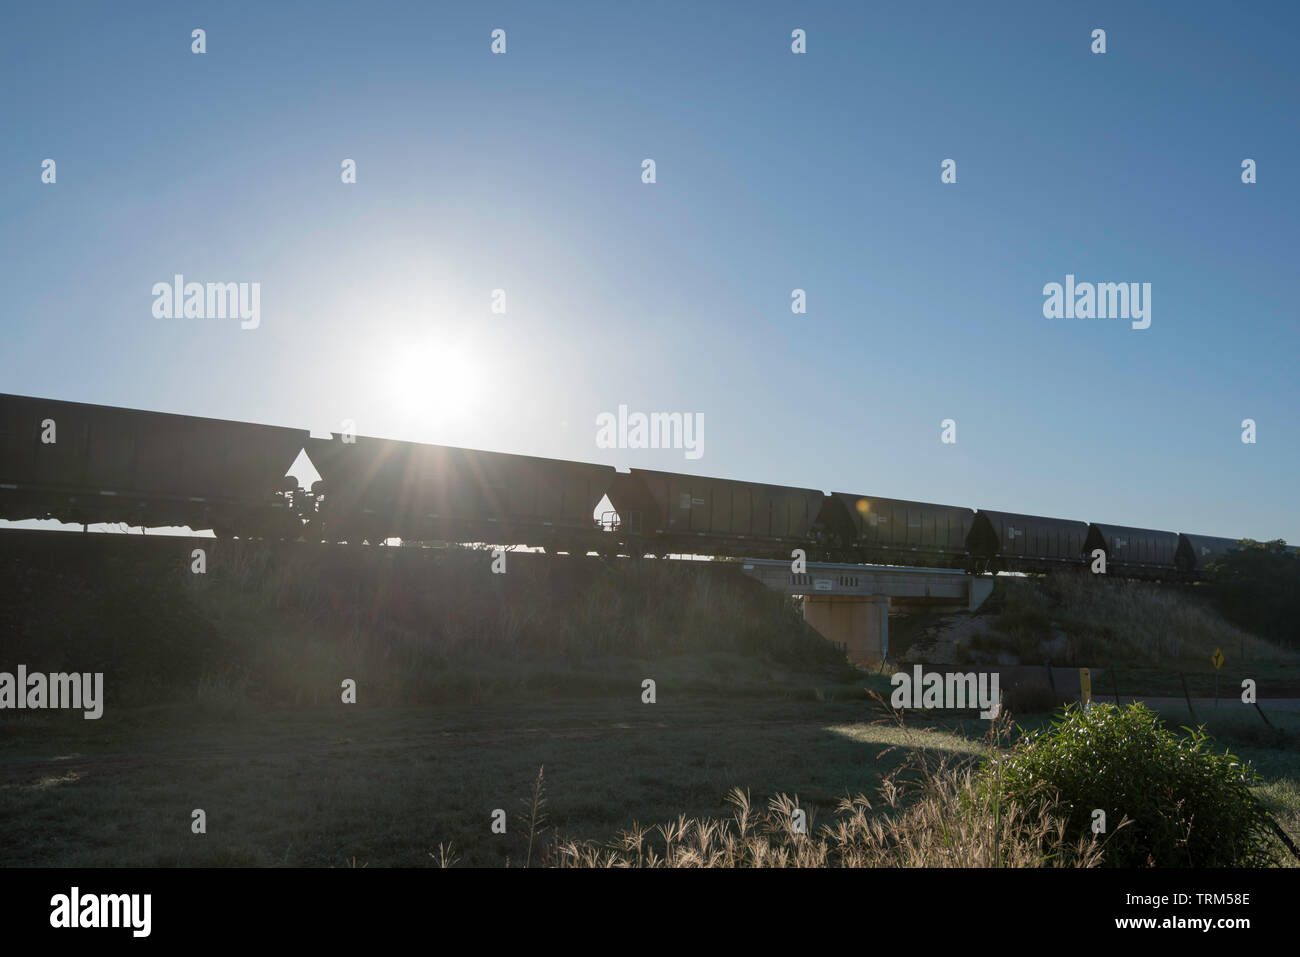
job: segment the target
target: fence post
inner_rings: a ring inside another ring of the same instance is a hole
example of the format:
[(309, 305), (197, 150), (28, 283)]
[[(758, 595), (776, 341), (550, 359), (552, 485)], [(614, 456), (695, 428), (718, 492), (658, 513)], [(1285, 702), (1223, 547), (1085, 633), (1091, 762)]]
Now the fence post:
[(1187, 705), (1193, 721), (1199, 725), (1199, 720), (1196, 715), (1191, 702), (1190, 696), (1184, 675), (1180, 671), (1180, 678), (1184, 692)]
[(1261, 717), (1270, 728), (1276, 730), (1260, 707), (1257, 700), (1253, 703)]

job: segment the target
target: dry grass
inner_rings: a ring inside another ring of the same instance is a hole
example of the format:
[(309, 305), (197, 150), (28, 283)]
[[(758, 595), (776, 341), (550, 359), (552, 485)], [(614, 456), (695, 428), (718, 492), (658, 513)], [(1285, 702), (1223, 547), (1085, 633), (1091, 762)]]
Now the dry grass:
[(1214, 607), (1205, 588), (1114, 579), (1074, 572), (1050, 574), (1046, 579), (999, 577), (984, 628), (971, 637), (966, 647), (954, 651), (959, 660), (996, 660), (1007, 653), (1023, 663), (1039, 664), (1047, 659), (1058, 665), (1070, 666), (1122, 661), (1129, 667), (1204, 665), (1217, 647), (1223, 649), (1233, 663), (1272, 667), (1300, 665), (1300, 655), (1244, 631), (1226, 620)]
[[(816, 829), (813, 809), (801, 809), (798, 796), (779, 794), (769, 799), (765, 808), (756, 808), (749, 792), (735, 787), (726, 798), (734, 809), (730, 818), (680, 818), (648, 829), (635, 823), (611, 842), (556, 842), (556, 863), (562, 867), (750, 868), (761, 867), (1092, 867), (1100, 863), (1104, 844), (1094, 836), (1068, 839), (1064, 812), (1053, 803), (1034, 811), (1002, 800), (999, 787), (986, 785), (968, 757), (944, 757), (933, 766), (924, 751), (917, 751), (897, 770), (884, 778), (875, 801), (863, 794), (839, 799), (834, 820)], [(991, 754), (1009, 725), (991, 729), (987, 744)], [(796, 825), (796, 812), (804, 810), (804, 827)]]
[(1063, 816), (1046, 811), (1033, 817), (1017, 804), (998, 806), (996, 800), (982, 796), (974, 771), (945, 766), (932, 770), (915, 801), (903, 803), (904, 788), (891, 778), (882, 786), (877, 803), (864, 795), (841, 798), (834, 821), (813, 832), (810, 818), (807, 833), (797, 833), (793, 822), (799, 799), (782, 793), (770, 799), (765, 809), (756, 809), (748, 792), (736, 787), (727, 798), (735, 809), (730, 819), (682, 818), (650, 829), (635, 825), (611, 843), (567, 842), (558, 847), (558, 867), (990, 867), (1097, 866), (1102, 848), (1096, 840), (1067, 841)]
[(1049, 589), (1074, 631), (1108, 633), (1128, 651), (1150, 662), (1207, 660), (1217, 647), (1243, 650), (1250, 660), (1277, 662), (1296, 659), (1296, 655), (1233, 626), (1214, 610), (1208, 599), (1190, 589), (1133, 581), (1098, 581), (1093, 576), (1063, 575), (1050, 578)]

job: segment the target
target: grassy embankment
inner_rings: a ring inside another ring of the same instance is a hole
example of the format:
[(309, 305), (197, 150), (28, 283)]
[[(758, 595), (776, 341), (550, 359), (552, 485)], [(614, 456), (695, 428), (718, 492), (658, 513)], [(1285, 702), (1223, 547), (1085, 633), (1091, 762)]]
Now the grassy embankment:
[[(7, 712), (0, 747), (0, 817), (6, 837), (2, 865), (428, 865), (449, 844), (462, 864), (516, 864), (529, 858), (528, 803), (540, 766), (545, 766), (547, 832), (531, 843), (533, 864), (562, 838), (609, 840), (632, 823), (728, 816), (732, 788), (747, 790), (761, 809), (773, 795), (794, 794), (816, 824), (829, 819), (839, 799), (877, 791), (911, 754), (965, 760), (980, 752), (986, 724), (966, 717), (935, 717), (898, 727), (866, 700), (866, 688), (888, 694), (887, 680), (849, 675), (836, 651), (807, 629), (784, 600), (727, 571), (511, 557), (507, 575), (491, 576), (486, 553), (283, 548), (274, 550), (208, 541), (208, 574), (189, 573), (189, 543), (117, 542), (83, 548), (66, 541), (41, 554), (11, 549), (1, 554), (10, 598), (0, 613), (0, 667), (105, 672), (108, 704), (99, 722), (66, 713)], [(1246, 723), (1211, 728), (1258, 765), (1269, 782), (1259, 791), (1294, 832), (1300, 830), (1300, 777), (1294, 741), (1256, 739)], [(930, 810), (909, 791), (899, 799), (916, 817), (881, 863), (916, 862), (935, 809), (953, 797), (935, 792)], [(193, 808), (207, 811), (208, 834), (190, 834)], [(357, 705), (339, 702), (342, 679), (357, 681)], [(507, 834), (491, 834), (491, 812), (507, 811)], [(655, 680), (657, 703), (642, 703), (642, 681)], [(996, 843), (985, 850), (1017, 861)]]

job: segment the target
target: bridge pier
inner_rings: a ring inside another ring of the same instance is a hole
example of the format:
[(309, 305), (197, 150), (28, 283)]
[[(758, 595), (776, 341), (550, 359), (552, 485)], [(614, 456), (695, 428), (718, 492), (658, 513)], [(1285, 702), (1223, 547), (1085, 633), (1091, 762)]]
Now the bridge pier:
[(814, 595), (803, 597), (803, 615), (805, 620), (825, 638), (844, 647), (851, 664), (877, 666), (888, 656), (888, 620), (890, 605), (890, 596), (834, 595)]
[(781, 593), (803, 598), (803, 619), (829, 640), (845, 648), (851, 663), (875, 666), (889, 657), (888, 617), (892, 602), (910, 608), (955, 611), (975, 611), (990, 596), (994, 585), (993, 576), (974, 576), (957, 569), (822, 563), (804, 563), (795, 572), (795, 564), (784, 560), (744, 559), (742, 573)]

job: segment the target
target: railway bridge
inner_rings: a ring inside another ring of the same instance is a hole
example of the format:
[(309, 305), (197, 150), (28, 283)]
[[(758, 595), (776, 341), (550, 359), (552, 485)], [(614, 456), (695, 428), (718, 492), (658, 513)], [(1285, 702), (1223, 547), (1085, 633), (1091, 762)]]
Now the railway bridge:
[(791, 596), (803, 596), (803, 618), (823, 636), (845, 648), (851, 663), (876, 666), (888, 657), (888, 615), (893, 605), (972, 611), (979, 607), (993, 591), (993, 577), (975, 576), (952, 569), (822, 563), (808, 563), (805, 573), (794, 573), (788, 560), (744, 559), (742, 572), (772, 589)]

